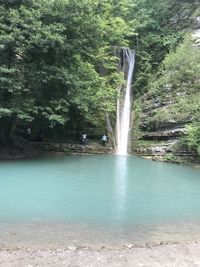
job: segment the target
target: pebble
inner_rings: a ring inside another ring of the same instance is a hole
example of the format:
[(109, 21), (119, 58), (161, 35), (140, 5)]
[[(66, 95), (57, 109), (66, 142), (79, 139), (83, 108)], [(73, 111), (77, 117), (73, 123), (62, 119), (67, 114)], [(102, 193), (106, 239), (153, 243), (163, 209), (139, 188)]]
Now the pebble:
[(76, 250), (76, 246), (69, 246), (68, 249), (74, 251)]

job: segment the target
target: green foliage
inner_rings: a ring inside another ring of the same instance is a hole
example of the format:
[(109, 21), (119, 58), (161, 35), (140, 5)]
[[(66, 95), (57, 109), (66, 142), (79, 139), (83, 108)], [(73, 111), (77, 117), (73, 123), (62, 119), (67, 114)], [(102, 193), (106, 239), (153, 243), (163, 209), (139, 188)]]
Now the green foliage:
[(183, 43), (177, 48), (175, 52), (171, 52), (165, 59), (163, 63), (164, 67), (162, 74), (162, 82), (166, 84), (172, 84), (172, 89), (177, 91), (184, 91), (188, 94), (198, 92), (200, 91), (199, 77), (200, 69), (200, 54), (198, 49), (191, 40), (191, 37), (186, 37)]
[(188, 147), (189, 149), (194, 151), (200, 155), (200, 123), (195, 123), (191, 125), (188, 125), (187, 128), (187, 136), (183, 139), (185, 143)]
[[(116, 47), (129, 46), (136, 49), (137, 58), (134, 93), (141, 96), (150, 87), (152, 96), (159, 95), (161, 103), (166, 101), (164, 90), (167, 84), (171, 84), (172, 91), (170, 97), (175, 100), (170, 111), (161, 111), (148, 118), (152, 124), (159, 122), (165, 118), (170, 119), (181, 113), (183, 118), (188, 117), (194, 118), (199, 111), (198, 103), (199, 91), (198, 74), (200, 69), (199, 64), (199, 59), (188, 38), (176, 51), (175, 48), (179, 42), (183, 40), (184, 29), (190, 25), (190, 20), (186, 19), (194, 12), (194, 1), (162, 0), (55, 0), (49, 1), (45, 0), (0, 0), (0, 137), (10, 135), (13, 131), (30, 125), (36, 131), (41, 127), (53, 133), (53, 129), (63, 130), (73, 126), (75, 130), (88, 126), (105, 129), (105, 113), (109, 113), (110, 117), (115, 118), (116, 100), (118, 96), (118, 89), (124, 82), (123, 74), (118, 72), (119, 59), (115, 55), (114, 51)], [(141, 134), (139, 128), (142, 105), (139, 99), (135, 101), (135, 123), (134, 136), (139, 138)], [(156, 82), (153, 78), (156, 71), (161, 70)], [(181, 92), (180, 87), (187, 93), (184, 97), (176, 94)], [(160, 64), (169, 52), (163, 64), (164, 67), (160, 70)], [(176, 18), (178, 23), (173, 23)], [(180, 14), (177, 19), (176, 14)]]
[(173, 162), (177, 162), (177, 158), (174, 154), (170, 153), (169, 153), (165, 155), (165, 160), (168, 161)]
[[(198, 48), (193, 44), (191, 39), (187, 36), (183, 42), (178, 46), (176, 50), (172, 50), (166, 57), (159, 72), (160, 77), (155, 78), (150, 84), (149, 99), (157, 100), (159, 104), (159, 108), (153, 110), (151, 115), (146, 119), (146, 123), (153, 129), (158, 127), (162, 124), (167, 125), (168, 122), (175, 121), (182, 123), (199, 120), (200, 114), (200, 86), (199, 82), (200, 64), (200, 54)], [(146, 110), (152, 104), (151, 100), (146, 102)]]
[(141, 119), (142, 111), (142, 106), (141, 99), (139, 98), (135, 100), (134, 103), (133, 120), (133, 124), (134, 126), (132, 130), (132, 136), (134, 140), (133, 141), (140, 139), (142, 136), (142, 134), (140, 128)]
[(182, 40), (186, 30), (192, 23), (190, 18), (196, 7), (193, 1), (185, 0), (187, 1), (161, 0), (142, 0), (140, 1), (135, 1), (134, 13), (137, 18), (136, 29), (137, 35), (132, 40), (132, 45), (137, 47), (137, 66), (134, 89), (136, 93), (140, 95), (148, 91), (149, 86), (149, 82), (153, 76), (154, 77), (167, 53), (176, 47), (178, 43)]
[[(59, 125), (66, 126), (69, 121), (79, 121), (78, 117), (87, 123), (98, 126), (104, 124), (105, 111), (114, 112), (117, 93), (117, 86), (121, 80), (121, 74), (117, 72), (117, 60), (111, 52), (113, 46), (123, 46), (128, 44), (128, 40), (134, 33), (132, 20), (125, 17), (131, 17), (130, 9), (131, 1), (127, 0), (114, 1), (106, 0), (102, 1), (94, 0), (69, 0), (51, 1), (41, 0), (35, 1), (29, 0), (21, 1), (1, 1), (0, 10), (0, 117), (5, 120), (1, 122), (1, 132), (7, 131), (14, 124), (25, 126), (31, 123), (32, 127), (55, 127)], [(101, 69), (106, 69), (106, 73), (102, 73)]]

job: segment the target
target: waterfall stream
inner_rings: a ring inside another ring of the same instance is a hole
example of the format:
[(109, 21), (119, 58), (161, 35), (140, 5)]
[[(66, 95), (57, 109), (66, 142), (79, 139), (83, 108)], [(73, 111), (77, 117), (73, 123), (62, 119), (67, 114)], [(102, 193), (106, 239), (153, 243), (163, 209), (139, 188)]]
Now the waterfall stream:
[[(125, 89), (123, 90), (122, 91), (119, 97), (117, 105), (117, 134), (116, 132), (117, 138), (117, 149), (116, 154), (121, 155), (127, 155), (128, 153), (129, 129), (130, 130), (131, 108), (131, 92), (132, 78), (134, 70), (135, 60), (135, 51), (129, 48), (122, 48), (122, 50), (123, 70), (126, 75), (126, 64), (127, 66), (127, 80)], [(124, 99), (121, 99), (122, 95)]]

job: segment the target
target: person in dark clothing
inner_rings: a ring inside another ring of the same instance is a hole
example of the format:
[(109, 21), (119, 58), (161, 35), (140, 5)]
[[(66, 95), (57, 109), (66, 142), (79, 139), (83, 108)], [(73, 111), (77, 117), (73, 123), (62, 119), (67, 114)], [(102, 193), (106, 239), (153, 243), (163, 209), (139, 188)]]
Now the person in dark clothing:
[(28, 140), (31, 141), (31, 137), (32, 133), (31, 129), (28, 127), (26, 131), (27, 137)]
[(40, 130), (38, 136), (38, 141), (41, 142), (43, 141), (42, 130)]

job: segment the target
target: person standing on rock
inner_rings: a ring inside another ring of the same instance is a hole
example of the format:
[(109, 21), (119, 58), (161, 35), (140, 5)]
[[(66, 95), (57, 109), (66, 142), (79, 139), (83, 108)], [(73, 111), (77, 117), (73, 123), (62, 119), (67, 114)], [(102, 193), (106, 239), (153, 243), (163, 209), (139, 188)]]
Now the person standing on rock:
[(83, 134), (82, 135), (82, 144), (85, 145), (87, 140), (87, 134), (85, 133)]
[(107, 136), (104, 134), (101, 139), (102, 144), (104, 147), (107, 141)]
[(32, 132), (30, 128), (28, 127), (26, 132), (27, 134), (27, 138), (30, 142), (31, 140), (31, 136)]

